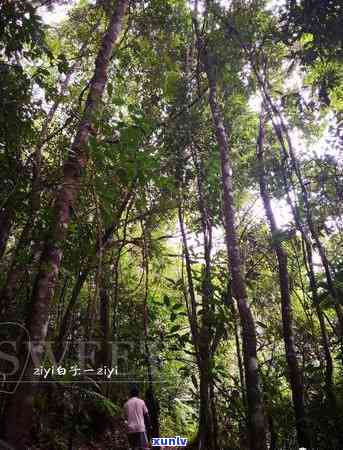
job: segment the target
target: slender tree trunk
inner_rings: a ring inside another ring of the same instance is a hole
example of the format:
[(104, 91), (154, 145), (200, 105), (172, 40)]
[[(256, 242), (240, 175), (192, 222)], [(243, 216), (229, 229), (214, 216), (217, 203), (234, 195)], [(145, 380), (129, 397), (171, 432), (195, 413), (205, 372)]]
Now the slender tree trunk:
[[(292, 167), (300, 186), (301, 195), (305, 208), (306, 219), (312, 238), (316, 244), (325, 273), (329, 291), (335, 303), (335, 308), (340, 329), (341, 344), (343, 339), (343, 313), (337, 291), (334, 285), (329, 262), (327, 258), (326, 253), (314, 225), (308, 193), (307, 189), (303, 180), (302, 174), (295, 154), (291, 138), (289, 134), (288, 129), (285, 123), (283, 115), (274, 102), (269, 92), (269, 82), (265, 73), (265, 81), (260, 74), (254, 59), (242, 42), (240, 42), (245, 51), (249, 55), (253, 68), (254, 72), (261, 89), (266, 106), (283, 153), (283, 157), (286, 159), (290, 156)], [(278, 120), (279, 124), (274, 120), (275, 116)]]
[(274, 250), (277, 256), (281, 303), (283, 330), (283, 335), (285, 346), (286, 357), (295, 415), (298, 441), (299, 447), (310, 448), (304, 401), (304, 392), (302, 378), (299, 368), (297, 359), (292, 326), (292, 310), (287, 262), (288, 256), (279, 239), (279, 231), (277, 226), (272, 208), (266, 179), (266, 175), (264, 163), (264, 137), (265, 133), (264, 126), (264, 113), (262, 110), (260, 118), (260, 125), (257, 149), (257, 158), (259, 165), (259, 177), (260, 191), (264, 206), (266, 216), (269, 223)]
[(229, 149), (227, 137), (222, 115), (217, 98), (217, 88), (210, 56), (198, 37), (198, 45), (199, 51), (202, 56), (210, 90), (209, 99), (215, 131), (220, 153), (223, 195), (223, 211), (227, 250), (232, 281), (232, 290), (237, 302), (242, 325), (244, 362), (246, 381), (248, 409), (248, 417), (250, 436), (250, 450), (266, 450), (266, 431), (261, 390), (258, 370), (256, 333), (254, 321), (247, 299), (245, 282), (243, 278), (236, 230), (235, 219), (236, 214), (234, 205), (231, 162), (229, 156)]
[[(341, 305), (337, 302), (337, 291), (333, 285), (329, 264), (325, 252), (318, 235), (313, 226), (311, 211), (308, 200), (307, 189), (303, 182), (293, 149), (292, 144), (287, 127), (284, 122), (283, 117), (273, 101), (268, 89), (269, 84), (265, 73), (265, 81), (262, 77), (258, 67), (254, 53), (250, 51), (243, 41), (239, 32), (230, 24), (228, 24), (228, 30), (231, 35), (232, 31), (250, 62), (260, 88), (279, 143), (282, 151), (282, 158), (286, 160), (288, 156), (287, 148), (284, 136), (285, 133), (289, 151), (291, 155), (293, 168), (294, 168), (300, 184), (305, 205), (306, 215), (311, 234), (317, 245), (325, 272), (329, 290), (336, 303), (335, 308), (340, 328), (340, 336), (341, 346), (343, 346), (343, 317)], [(301, 220), (298, 208), (294, 206), (288, 190), (288, 180), (283, 166), (283, 177), (285, 185), (287, 201), (292, 211), (295, 222), (304, 242), (312, 255), (312, 247)], [(332, 378), (332, 361), (324, 324), (321, 310), (318, 302), (314, 300), (319, 320), (321, 324), (322, 340), (326, 357), (326, 379)], [(313, 271), (309, 274), (310, 266), (307, 271), (312, 285), (311, 276), (316, 284), (316, 279)], [(280, 125), (273, 119), (277, 116)], [(314, 299), (318, 297), (314, 294)], [(329, 398), (332, 395), (328, 394)]]
[(142, 269), (145, 276), (144, 291), (143, 314), (143, 323), (145, 351), (146, 353), (148, 378), (151, 389), (152, 387), (153, 380), (152, 378), (151, 355), (149, 341), (149, 307), (148, 303), (149, 291), (149, 269), (150, 271), (149, 261), (148, 238), (147, 227), (146, 223), (144, 224), (141, 220), (141, 226), (143, 238), (142, 257)]
[(199, 369), (200, 377), (200, 396), (199, 439), (199, 450), (205, 449), (208, 450), (216, 450), (215, 415), (214, 400), (212, 396), (213, 390), (213, 379), (210, 368), (213, 361), (213, 354), (211, 350), (212, 334), (212, 327), (211, 318), (213, 311), (213, 290), (211, 278), (211, 272), (212, 228), (207, 211), (203, 180), (204, 175), (202, 161), (195, 148), (193, 148), (192, 154), (194, 165), (196, 170), (198, 202), (202, 231), (204, 242), (204, 251), (205, 267), (202, 282), (202, 322), (199, 335), (199, 356), (201, 361)]
[[(266, 106), (283, 153), (283, 158), (287, 159), (289, 154), (291, 158), (292, 167), (295, 173), (299, 183), (302, 197), (305, 207), (305, 212), (308, 226), (313, 239), (317, 246), (326, 277), (329, 291), (335, 303), (335, 309), (340, 329), (340, 333), (341, 346), (343, 346), (343, 315), (342, 308), (337, 291), (333, 283), (333, 279), (329, 262), (327, 258), (325, 250), (319, 238), (319, 236), (314, 226), (307, 189), (303, 181), (301, 171), (295, 154), (290, 136), (282, 114), (270, 95), (270, 87), (266, 72), (262, 78), (254, 53), (250, 51), (241, 38), (240, 33), (233, 27), (229, 23), (228, 30), (234, 33), (241, 47), (250, 61), (264, 100)], [(303, 226), (298, 213), (293, 214), (297, 216), (296, 221), (298, 227), (303, 236)], [(279, 124), (274, 120), (274, 116), (278, 119)], [(304, 239), (308, 240), (306, 234)]]
[[(265, 99), (268, 103), (270, 114), (275, 132), (285, 157), (289, 154), (294, 172), (300, 186), (301, 195), (305, 208), (306, 220), (312, 239), (316, 245), (325, 274), (329, 291), (335, 304), (335, 308), (340, 329), (340, 333), (341, 341), (343, 338), (343, 313), (338, 294), (334, 284), (329, 261), (328, 261), (325, 250), (321, 242), (314, 224), (311, 209), (308, 192), (304, 182), (300, 168), (293, 148), (293, 144), (284, 121), (283, 116), (272, 100), (264, 84), (263, 86)], [(280, 126), (276, 123), (272, 116), (274, 114), (280, 122)]]
[[(27, 264), (23, 264), (20, 257), (32, 238), (32, 234), (37, 224), (37, 212), (39, 211), (41, 203), (41, 181), (42, 150), (48, 137), (49, 127), (60, 104), (61, 100), (65, 94), (69, 84), (72, 75), (77, 67), (78, 62), (77, 59), (67, 72), (65, 79), (61, 82), (59, 94), (51, 107), (43, 124), (39, 141), (35, 149), (33, 159), (33, 176), (31, 190), (29, 216), (22, 230), (7, 276), (4, 286), (0, 294), (0, 316), (5, 320), (13, 320), (16, 309), (16, 294), (18, 289), (18, 285), (24, 274)], [(82, 44), (79, 54), (81, 58), (89, 42)]]
[(117, 314), (119, 299), (119, 276), (120, 260), (122, 252), (126, 242), (128, 223), (129, 214), (131, 210), (133, 205), (134, 197), (132, 193), (127, 195), (123, 203), (123, 205), (120, 211), (120, 217), (126, 206), (126, 212), (124, 220), (123, 229), (123, 238), (122, 243), (119, 247), (116, 254), (115, 259), (113, 274), (114, 274), (114, 296), (112, 304), (113, 313), (112, 326), (112, 334), (115, 341), (117, 337)]
[[(323, 313), (320, 308), (318, 294), (317, 282), (313, 265), (312, 249), (312, 245), (304, 226), (301, 220), (298, 207), (294, 205), (289, 192), (289, 181), (284, 167), (282, 167), (282, 175), (286, 191), (286, 196), (287, 202), (291, 209), (295, 223), (301, 235), (305, 248), (303, 252), (304, 254), (304, 259), (311, 290), (313, 303), (319, 320), (321, 332), (322, 342), (325, 358), (325, 389), (328, 400), (330, 403), (333, 411), (337, 411), (336, 405), (337, 404), (333, 386), (333, 366), (329, 343), (327, 336)], [(280, 129), (272, 118), (274, 129), (278, 137), (281, 148), (283, 152), (283, 157), (287, 158), (287, 153), (282, 133), (280, 133)], [(339, 423), (339, 415), (334, 413), (336, 417), (336, 422)], [(271, 100), (269, 100), (269, 105)]]
[[(108, 29), (104, 36), (96, 59), (94, 76), (91, 81), (89, 92), (80, 126), (71, 148), (63, 169), (63, 183), (57, 196), (54, 209), (55, 221), (50, 237), (46, 242), (40, 263), (40, 267), (33, 290), (30, 316), (27, 325), (32, 341), (32, 351), (36, 354), (37, 360), (41, 360), (43, 347), (39, 343), (45, 340), (48, 324), (50, 301), (53, 295), (59, 272), (63, 251), (63, 242), (66, 237), (72, 209), (75, 204), (80, 188), (81, 176), (87, 165), (87, 146), (92, 126), (94, 127), (107, 79), (107, 73), (111, 56), (120, 31), (127, 6), (127, 0), (118, 0), (115, 7)], [(11, 442), (15, 443), (18, 448), (24, 448), (26, 437), (30, 430), (32, 421), (31, 412), (33, 396), (33, 391), (30, 383), (23, 383), (12, 397), (6, 420), (6, 435)], [(25, 371), (25, 379), (30, 381), (33, 371), (33, 364), (29, 363)]]
[[(93, 267), (92, 258), (89, 257), (84, 265), (84, 269), (80, 271), (73, 289), (70, 300), (61, 322), (60, 330), (55, 351), (55, 357), (57, 361), (60, 361), (65, 352), (70, 330), (72, 315), (78, 300), (81, 290)], [(103, 252), (107, 251), (110, 246), (113, 233), (119, 225), (120, 218), (126, 205), (128, 205), (128, 209), (125, 220), (123, 240), (118, 251), (118, 259), (126, 241), (126, 230), (128, 218), (128, 213), (131, 208), (131, 204), (128, 204), (129, 200), (128, 195), (124, 200), (119, 210), (118, 217), (104, 232), (101, 238), (97, 240), (95, 247), (95, 255), (97, 255), (101, 248)], [(115, 316), (115, 310), (117, 299), (118, 280), (115, 277), (115, 287), (114, 316)], [(119, 263), (116, 261), (115, 266)]]
[[(289, 190), (293, 188), (293, 191), (295, 191), (292, 181), (288, 179), (284, 165), (282, 166), (282, 175), (284, 183), (287, 202), (291, 209), (295, 223), (302, 236), (303, 241), (305, 242), (306, 248), (310, 250), (310, 254), (312, 255), (312, 244), (300, 217), (299, 209), (297, 205), (293, 203), (292, 199), (291, 199)], [(288, 154), (286, 145), (281, 128), (275, 121), (272, 113), (278, 114), (274, 110), (275, 107), (270, 97), (268, 92), (264, 86), (263, 82), (259, 77), (259, 82), (264, 88), (264, 92), (265, 102), (276, 134), (279, 141), (282, 152), (282, 157), (284, 161), (288, 159)], [(335, 308), (341, 330), (341, 306), (336, 304)], [(312, 274), (308, 271), (309, 280), (311, 286), (311, 276), (316, 281), (314, 270), (313, 269)], [(283, 120), (282, 116), (278, 115), (279, 119)], [(307, 269), (311, 270), (311, 263)], [(328, 273), (326, 270), (326, 277), (328, 277)], [(322, 260), (323, 266), (325, 265)]]
[[(313, 262), (312, 249), (308, 242), (303, 241), (303, 248), (304, 258), (312, 295), (312, 301), (315, 308), (320, 326), (321, 338), (325, 361), (325, 391), (328, 403), (335, 418), (336, 425), (340, 430), (341, 415), (338, 408), (335, 390), (333, 380), (334, 369), (326, 327), (323, 313), (321, 309), (318, 293), (318, 288), (314, 270)], [(342, 437), (341, 439), (341, 447), (343, 444)]]
[(183, 250), (186, 266), (186, 270), (188, 286), (188, 291), (190, 299), (189, 318), (190, 326), (192, 335), (192, 339), (195, 347), (197, 358), (198, 366), (199, 364), (199, 350), (198, 346), (199, 340), (199, 333), (197, 321), (196, 301), (195, 292), (192, 273), (191, 262), (188, 246), (183, 216), (182, 214), (181, 205), (179, 205), (178, 212), (179, 222), (181, 233), (183, 245)]
[(268, 416), (268, 418), (270, 434), (270, 446), (269, 450), (277, 450), (277, 434), (275, 429), (273, 417), (271, 413), (269, 411)]
[(100, 289), (100, 318), (101, 340), (101, 355), (100, 364), (109, 366), (111, 363), (111, 356), (109, 343), (110, 337), (110, 322), (109, 324), (110, 316), (110, 308), (108, 290), (106, 286), (104, 286), (105, 280), (102, 280), (102, 285)]
[[(69, 69), (64, 80), (60, 84), (59, 93), (49, 111), (43, 124), (38, 144), (36, 146), (33, 157), (33, 175), (30, 200), (30, 207), (27, 220), (22, 230), (7, 276), (4, 286), (0, 294), (0, 317), (5, 316), (4, 319), (8, 320), (12, 320), (16, 310), (16, 295), (20, 281), (22, 278), (27, 265), (21, 261), (22, 254), (29, 244), (38, 219), (37, 214), (41, 205), (41, 187), (42, 181), (41, 177), (42, 163), (42, 150), (48, 137), (49, 129), (50, 125), (61, 102), (61, 100), (66, 93), (71, 78), (78, 64), (78, 59)], [(79, 52), (79, 57), (83, 56), (88, 43), (86, 41), (82, 46)]]
[(213, 416), (211, 408), (211, 381), (212, 383), (210, 372), (210, 359), (208, 354), (204, 354), (204, 349), (199, 345), (201, 364), (199, 369), (200, 381), (200, 403), (199, 420), (198, 443), (198, 450), (215, 450)]
[(66, 292), (67, 292), (67, 288), (70, 280), (69, 276), (66, 276), (60, 291), (58, 303), (57, 307), (56, 326), (59, 328), (61, 324), (62, 318), (62, 314), (64, 309)]
[[(160, 407), (159, 402), (155, 395), (152, 385), (150, 385), (147, 390), (145, 396), (145, 402), (148, 409), (151, 423), (150, 433), (149, 434), (149, 438), (158, 437), (160, 436)], [(155, 446), (156, 450), (160, 450), (162, 448), (159, 446)]]
[(196, 351), (200, 382), (200, 397), (199, 420), (199, 428), (197, 438), (198, 450), (215, 450), (214, 431), (214, 425), (213, 416), (211, 408), (211, 384), (213, 381), (210, 372), (210, 363), (211, 359), (210, 354), (209, 317), (205, 310), (207, 306), (203, 305), (204, 310), (203, 315), (208, 317), (203, 317), (203, 322), (199, 328), (196, 306), (195, 292), (191, 267), (191, 261), (189, 253), (185, 228), (181, 210), (181, 206), (179, 206), (179, 221), (183, 244), (183, 249), (185, 257), (188, 286), (190, 298), (190, 305), (189, 318), (193, 341)]
[(203, 283), (202, 308), (202, 321), (199, 333), (199, 339), (198, 343), (199, 347), (199, 354), (200, 394), (200, 403), (199, 426), (199, 431), (198, 435), (199, 441), (199, 450), (216, 450), (215, 443), (214, 421), (214, 417), (212, 409), (212, 404), (211, 387), (213, 384), (213, 379), (211, 373), (211, 369), (213, 358), (211, 350), (211, 336), (210, 332), (211, 326), (211, 314), (209, 302), (211, 295), (209, 291), (211, 288), (206, 284), (210, 284), (210, 280), (206, 280), (207, 276), (205, 272)]
[(160, 420), (159, 415), (160, 414), (159, 403), (154, 390), (153, 379), (151, 352), (149, 341), (149, 307), (148, 303), (149, 293), (149, 285), (150, 281), (149, 276), (150, 272), (149, 257), (149, 243), (148, 238), (150, 235), (147, 224), (141, 221), (141, 226), (143, 238), (142, 257), (142, 268), (145, 274), (144, 304), (143, 305), (144, 310), (143, 315), (144, 338), (145, 342), (145, 349), (147, 361), (148, 382), (149, 382), (148, 388), (146, 392), (147, 405), (150, 417), (151, 432), (155, 433), (150, 437), (159, 437)]
[(244, 407), (246, 408), (247, 404), (246, 395), (246, 390), (244, 376), (244, 370), (241, 352), (241, 346), (240, 342), (239, 335), (237, 320), (237, 315), (235, 306), (233, 302), (231, 300), (230, 305), (232, 311), (234, 330), (236, 350), (237, 360), (239, 373), (240, 385), (242, 392), (242, 398)]
[(71, 327), (72, 318), (72, 314), (74, 310), (82, 288), (91, 270), (91, 266), (87, 265), (85, 269), (79, 272), (77, 279), (72, 291), (71, 297), (68, 304), (67, 308), (63, 316), (58, 337), (55, 351), (55, 355), (56, 361), (62, 362), (64, 355), (67, 350), (69, 332)]
[(218, 424), (218, 419), (216, 405), (216, 400), (214, 387), (214, 383), (211, 376), (210, 393), (210, 404), (212, 417), (213, 425), (213, 437), (214, 449), (217, 450), (219, 446), (218, 441), (218, 429), (219, 431)]

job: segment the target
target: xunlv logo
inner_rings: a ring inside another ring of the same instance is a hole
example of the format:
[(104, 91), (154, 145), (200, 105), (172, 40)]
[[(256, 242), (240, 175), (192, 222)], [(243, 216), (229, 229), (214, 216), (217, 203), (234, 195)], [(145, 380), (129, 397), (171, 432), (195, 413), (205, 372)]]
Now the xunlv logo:
[(182, 438), (178, 436), (174, 437), (176, 438), (152, 438), (152, 446), (164, 446), (168, 447), (177, 446), (186, 446), (188, 441), (188, 439), (186, 438)]

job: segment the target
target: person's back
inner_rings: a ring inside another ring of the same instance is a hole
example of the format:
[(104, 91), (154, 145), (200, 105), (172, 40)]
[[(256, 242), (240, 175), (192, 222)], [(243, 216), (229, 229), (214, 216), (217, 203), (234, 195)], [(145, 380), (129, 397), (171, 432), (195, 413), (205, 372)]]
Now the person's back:
[(128, 435), (129, 444), (132, 449), (143, 449), (147, 448), (147, 443), (146, 430), (144, 416), (148, 416), (148, 411), (144, 401), (138, 398), (138, 388), (135, 387), (131, 389), (131, 398), (125, 403), (124, 408), (124, 414), (127, 421)]
[(137, 397), (132, 397), (125, 403), (124, 408), (125, 412), (126, 412), (128, 431), (133, 433), (144, 432), (146, 431), (145, 427), (144, 416), (147, 412), (147, 408), (144, 401)]

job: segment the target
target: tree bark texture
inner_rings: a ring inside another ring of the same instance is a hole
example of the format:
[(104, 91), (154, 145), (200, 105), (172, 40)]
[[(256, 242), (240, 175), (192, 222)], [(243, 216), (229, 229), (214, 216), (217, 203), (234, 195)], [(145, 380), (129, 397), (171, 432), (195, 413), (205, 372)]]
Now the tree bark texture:
[[(39, 343), (45, 340), (47, 332), (50, 303), (57, 282), (63, 251), (63, 243), (67, 235), (72, 209), (75, 204), (80, 188), (82, 174), (87, 165), (87, 146), (92, 128), (95, 124), (96, 117), (107, 80), (107, 73), (113, 50), (122, 27), (122, 23), (128, 4), (128, 0), (118, 0), (114, 10), (107, 30), (103, 37), (96, 60), (94, 74), (90, 84), (89, 92), (78, 131), (74, 140), (63, 168), (63, 180), (61, 188), (57, 195), (54, 207), (54, 224), (50, 236), (46, 241), (40, 263), (40, 268), (36, 278), (32, 296), (30, 315), (27, 325), (31, 338), (31, 346), (36, 355), (38, 361), (42, 356), (42, 347)], [(33, 390), (31, 383), (23, 383), (11, 400), (6, 420), (6, 434), (9, 441), (14, 443), (20, 449), (25, 447), (25, 439), (30, 430), (32, 419), (30, 412), (32, 403)], [(25, 370), (25, 378), (29, 380), (32, 376), (33, 366), (32, 361)]]
[(232, 172), (227, 135), (224, 125), (222, 112), (217, 99), (217, 87), (210, 56), (202, 43), (198, 46), (201, 53), (210, 88), (209, 99), (215, 131), (220, 153), (222, 185), (223, 191), (223, 211), (226, 243), (229, 262), (229, 268), (232, 279), (232, 292), (237, 302), (242, 326), (244, 363), (246, 382), (248, 409), (248, 419), (250, 436), (250, 450), (266, 450), (266, 430), (261, 389), (258, 371), (256, 331), (253, 317), (248, 303), (245, 282), (243, 278), (235, 221), (236, 210), (234, 206)]
[(282, 244), (279, 240), (279, 230), (277, 226), (269, 195), (264, 160), (264, 139), (265, 135), (264, 118), (264, 111), (262, 110), (260, 118), (260, 125), (257, 146), (257, 159), (259, 166), (259, 175), (260, 193), (262, 198), (266, 216), (268, 221), (274, 249), (278, 263), (278, 270), (281, 299), (281, 304), (283, 331), (283, 336), (290, 384), (292, 395), (298, 441), (299, 446), (307, 448), (310, 447), (304, 402), (304, 392), (302, 378), (297, 359), (294, 340), (292, 310), (287, 262), (288, 256)]

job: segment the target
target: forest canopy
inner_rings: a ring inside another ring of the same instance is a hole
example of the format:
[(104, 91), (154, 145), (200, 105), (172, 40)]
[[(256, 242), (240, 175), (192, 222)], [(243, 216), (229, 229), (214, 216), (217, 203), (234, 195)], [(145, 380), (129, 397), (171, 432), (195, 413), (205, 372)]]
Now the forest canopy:
[(0, 4), (0, 344), (1, 390), (0, 447), (19, 449), (128, 449), (122, 408), (133, 382), (138, 384), (150, 412), (150, 437), (184, 436), (191, 450), (269, 450), (296, 449), (341, 450), (343, 446), (343, 122), (343, 6), (338, 0), (3, 0)]

